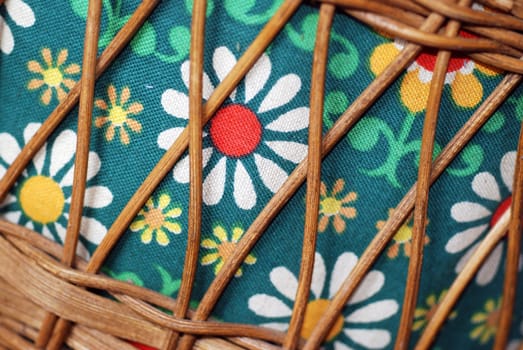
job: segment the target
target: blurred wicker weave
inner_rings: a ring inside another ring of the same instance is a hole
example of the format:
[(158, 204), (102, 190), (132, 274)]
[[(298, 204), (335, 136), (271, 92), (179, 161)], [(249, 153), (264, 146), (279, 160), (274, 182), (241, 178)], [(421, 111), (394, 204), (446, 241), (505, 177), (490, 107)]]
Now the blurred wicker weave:
[[(202, 195), (201, 144), (201, 129), (249, 70), (302, 3), (298, 0), (286, 0), (205, 105), (201, 106), (203, 46), (206, 0), (194, 0), (191, 51), (190, 121), (187, 129), (160, 161), (118, 217), (88, 264), (74, 257), (83, 202), (93, 100), (94, 82), (118, 55), (154, 9), (160, 0), (143, 0), (132, 17), (97, 61), (96, 56), (102, 0), (91, 0), (86, 31), (82, 79), (50, 116), (0, 181), (0, 199), (4, 198), (26, 166), (52, 132), (74, 106), (80, 102), (75, 180), (66, 242), (64, 248), (21, 226), (0, 220), (0, 349), (60, 349), (64, 343), (75, 349), (134, 349), (127, 341), (136, 342), (163, 349), (205, 348), (210, 349), (265, 349), (274, 347), (315, 349), (321, 344), (336, 317), (387, 243), (414, 209), (414, 239), (400, 326), (396, 339), (396, 349), (407, 348), (419, 284), (429, 187), (520, 82), (523, 71), (523, 0), (479, 0), (495, 12), (481, 12), (470, 9), (471, 1), (431, 0), (315, 0), (320, 13), (311, 78), (309, 145), (308, 158), (300, 164), (252, 225), (205, 295), (197, 310), (188, 310), (198, 253)], [(373, 240), (349, 277), (343, 284), (307, 342), (300, 341), (299, 336), (311, 280), (317, 225), (321, 160), (416, 57), (425, 46), (439, 50), (426, 111), (418, 181), (398, 205), (394, 213)], [(298, 292), (288, 334), (255, 326), (215, 322), (207, 319), (224, 288), (271, 220), (307, 178), (305, 242)], [(158, 293), (96, 274), (110, 251), (148, 198), (188, 146), (191, 158), (189, 240), (181, 289), (177, 301)], [(344, 12), (383, 33), (409, 42), (401, 53), (354, 102), (322, 139), (323, 90), (331, 23), (335, 11)], [(494, 349), (505, 349), (514, 302), (519, 252), (523, 196), (522, 140), (519, 140), (512, 207), (488, 234), (477, 251), (457, 278), (430, 321), (417, 345), (418, 350), (428, 348), (462, 292), (493, 248), (508, 233), (508, 250), (500, 321)], [(450, 57), (455, 52), (468, 55), (473, 59), (510, 72), (432, 164), (434, 134), (442, 88)], [(475, 34), (473, 39), (457, 36), (461, 28)], [(111, 293), (116, 300), (103, 297), (90, 291), (101, 290)], [(173, 310), (173, 316), (160, 312), (156, 307)]]

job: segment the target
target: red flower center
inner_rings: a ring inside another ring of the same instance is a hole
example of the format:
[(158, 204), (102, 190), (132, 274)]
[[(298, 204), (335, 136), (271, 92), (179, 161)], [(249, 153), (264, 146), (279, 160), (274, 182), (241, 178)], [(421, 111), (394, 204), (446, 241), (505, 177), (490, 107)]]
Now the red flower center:
[(136, 342), (130, 342), (130, 344), (139, 349), (144, 350), (157, 350), (154, 348), (150, 347), (146, 345), (141, 344)]
[(490, 226), (493, 227), (500, 219), (505, 212), (510, 208), (512, 200), (512, 196), (509, 196), (509, 197), (502, 201), (498, 207), (496, 209), (492, 217), (490, 222)]
[(211, 121), (210, 134), (212, 140), (217, 149), (226, 156), (233, 157), (241, 157), (249, 154), (253, 152), (259, 144), (261, 140), (262, 131), (262, 127), (255, 113), (245, 106), (238, 104), (233, 104), (221, 108), (215, 115)]
[[(435, 51), (427, 51), (421, 54), (420, 54), (416, 61), (418, 64), (428, 71), (433, 72), (435, 67), (436, 61), (437, 56)], [(470, 59), (459, 57), (454, 57), (450, 59), (450, 61), (446, 72), (455, 72), (461, 69)], [(474, 38), (477, 37), (467, 32), (461, 31), (459, 36), (465, 38)]]

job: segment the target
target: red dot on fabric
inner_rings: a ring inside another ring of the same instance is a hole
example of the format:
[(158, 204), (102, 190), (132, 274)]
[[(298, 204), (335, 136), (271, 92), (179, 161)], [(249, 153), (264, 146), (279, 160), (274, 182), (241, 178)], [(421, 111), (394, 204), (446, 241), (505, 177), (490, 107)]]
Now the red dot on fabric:
[(219, 151), (225, 155), (231, 157), (241, 157), (252, 153), (260, 143), (262, 134), (262, 127), (255, 113), (245, 106), (238, 104), (234, 104), (223, 107), (219, 110), (211, 120), (210, 136), (214, 144)]
[(130, 342), (130, 344), (139, 349), (144, 350), (157, 350), (156, 348), (150, 347), (146, 345), (141, 344), (136, 342)]
[(509, 196), (509, 197), (502, 201), (501, 203), (496, 209), (492, 217), (490, 222), (490, 226), (493, 227), (500, 219), (503, 214), (510, 208), (512, 200), (512, 196)]

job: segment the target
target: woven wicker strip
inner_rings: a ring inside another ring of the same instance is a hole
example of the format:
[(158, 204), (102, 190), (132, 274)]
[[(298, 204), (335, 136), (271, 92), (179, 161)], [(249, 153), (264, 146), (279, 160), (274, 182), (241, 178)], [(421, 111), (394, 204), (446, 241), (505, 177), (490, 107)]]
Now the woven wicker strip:
[[(26, 145), (0, 181), (0, 200), (5, 198), (27, 165), (70, 111), (79, 103), (78, 137), (71, 209), (64, 248), (26, 228), (0, 219), (0, 349), (60, 349), (66, 344), (73, 349), (134, 349), (129, 342), (136, 342), (162, 349), (269, 349), (282, 347), (286, 349), (316, 349), (320, 347), (343, 308), (392, 238), (413, 212), (414, 218), (413, 240), (399, 330), (395, 338), (395, 349), (406, 349), (409, 343), (421, 276), (430, 187), (521, 81), (523, 70), (523, 0), (480, 0), (498, 13), (473, 11), (470, 7), (472, 0), (317, 0), (319, 19), (311, 73), (310, 112), (308, 155), (295, 169), (248, 229), (210, 286), (196, 309), (190, 310), (189, 305), (197, 268), (200, 243), (202, 212), (202, 129), (257, 61), (303, 2), (299, 0), (285, 0), (234, 67), (206, 102), (202, 103), (206, 0), (194, 0), (191, 34), (189, 125), (153, 169), (111, 226), (106, 236), (88, 263), (75, 256), (85, 192), (95, 82), (111, 64), (155, 9), (159, 0), (144, 0), (100, 57), (96, 59), (102, 0), (94, 0), (89, 2), (85, 41), (82, 79), (46, 120), (31, 141)], [(342, 284), (307, 341), (300, 338), (312, 277), (317, 234), (322, 160), (353, 127), (425, 47), (435, 48), (438, 53), (425, 114), (418, 179), (368, 246), (354, 269)], [(222, 293), (265, 230), (304, 182), (307, 186), (303, 251), (298, 288), (288, 333), (284, 333), (252, 325), (218, 322), (208, 318)], [(155, 292), (98, 274), (104, 262), (141, 208), (187, 149), (190, 155), (190, 188), (188, 242), (182, 281), (177, 301)], [(326, 134), (322, 136), (325, 80), (332, 21), (335, 13), (351, 16), (385, 34), (405, 40), (408, 44), (394, 60), (361, 94), (338, 119)], [(498, 242), (508, 236), (507, 258), (499, 327), (494, 346), (497, 350), (506, 348), (516, 293), (518, 263), (523, 215), (523, 135), (518, 144), (512, 206), (489, 232), (443, 298), (417, 344), (416, 349), (429, 348), (464, 290)], [(509, 72), (493, 92), (478, 108), (433, 161), (434, 142), (445, 77), (451, 56), (457, 52)], [(477, 38), (464, 38), (457, 35), (462, 28), (475, 34)], [(173, 310), (172, 316), (162, 312), (159, 308)], [(100, 296), (99, 291), (109, 293), (113, 298)]]

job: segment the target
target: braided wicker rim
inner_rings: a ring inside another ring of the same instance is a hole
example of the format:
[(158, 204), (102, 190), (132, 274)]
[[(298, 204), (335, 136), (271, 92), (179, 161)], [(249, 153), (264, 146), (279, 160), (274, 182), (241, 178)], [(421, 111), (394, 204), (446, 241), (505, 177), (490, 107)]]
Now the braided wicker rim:
[[(270, 349), (274, 347), (315, 349), (320, 346), (342, 309), (395, 233), (413, 212), (414, 217), (413, 240), (400, 325), (395, 342), (395, 349), (405, 349), (409, 342), (414, 310), (417, 301), (422, 261), (429, 188), (522, 80), (523, 68), (523, 0), (478, 0), (496, 12), (472, 11), (471, 0), (316, 0), (320, 12), (311, 77), (310, 112), (308, 156), (296, 168), (249, 228), (208, 289), (196, 311), (188, 308), (196, 271), (200, 236), (202, 196), (202, 129), (276, 36), (302, 4), (301, 0), (285, 0), (211, 97), (202, 105), (202, 66), (204, 50), (206, 0), (194, 0), (190, 62), (190, 111), (189, 126), (160, 160), (118, 216), (88, 263), (74, 256), (84, 198), (95, 80), (108, 68), (154, 10), (160, 0), (143, 0), (130, 19), (100, 56), (96, 58), (102, 0), (90, 0), (87, 18), (82, 77), (66, 98), (49, 116), (0, 180), (0, 201), (4, 199), (26, 166), (65, 117), (79, 103), (78, 137), (72, 200), (66, 239), (63, 247), (24, 227), (0, 219), (0, 349), (60, 349), (64, 343), (75, 349), (135, 349), (122, 339), (164, 349), (188, 349), (193, 347), (205, 349)], [(318, 221), (321, 160), (326, 156), (425, 47), (435, 48), (438, 52), (425, 115), (418, 180), (399, 203), (391, 216), (366, 249), (356, 266), (335, 295), (307, 341), (300, 338), (312, 275)], [(306, 179), (307, 183), (303, 253), (298, 290), (288, 333), (284, 333), (251, 325), (214, 322), (208, 318), (226, 286), (269, 224)], [(108, 254), (155, 189), (188, 147), (190, 156), (190, 185), (188, 242), (181, 287), (176, 301), (155, 292), (97, 274)], [(322, 121), (325, 75), (331, 24), (336, 11), (345, 13), (386, 34), (406, 40), (408, 44), (388, 67), (354, 101), (326, 134), (322, 136)], [(523, 206), (523, 137), (519, 136), (512, 206), (488, 233), (472, 257), (450, 287), (418, 341), (416, 349), (428, 349), (463, 291), (499, 241), (507, 236), (507, 258), (500, 319), (494, 345), (495, 350), (506, 348), (515, 297)], [(456, 52), (508, 72), (493, 92), (480, 106), (433, 162), (432, 157), (437, 118), (445, 75), (450, 58)], [(108, 291), (116, 301), (95, 294), (85, 288)], [(460, 28), (478, 36), (470, 40), (458, 36)], [(172, 310), (173, 316), (160, 312), (156, 307)]]

